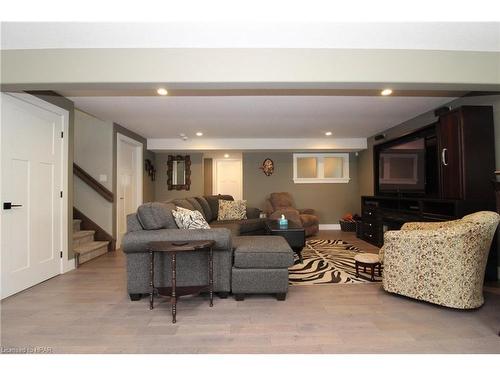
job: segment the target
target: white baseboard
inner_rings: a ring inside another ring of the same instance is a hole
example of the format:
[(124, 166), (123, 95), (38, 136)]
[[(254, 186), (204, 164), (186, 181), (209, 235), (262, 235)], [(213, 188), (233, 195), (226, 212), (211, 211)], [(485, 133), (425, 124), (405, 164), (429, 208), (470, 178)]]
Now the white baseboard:
[(340, 224), (319, 224), (319, 230), (340, 230)]
[(64, 262), (63, 267), (63, 272), (61, 273), (66, 273), (75, 269), (76, 269), (76, 258), (72, 258), (74, 259), (69, 259)]

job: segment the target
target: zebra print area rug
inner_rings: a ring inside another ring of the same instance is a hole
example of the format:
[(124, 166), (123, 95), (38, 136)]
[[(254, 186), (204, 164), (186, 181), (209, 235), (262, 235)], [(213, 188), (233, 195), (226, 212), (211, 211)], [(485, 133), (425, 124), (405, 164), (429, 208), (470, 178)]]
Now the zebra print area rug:
[[(314, 239), (306, 241), (306, 246), (302, 251), (303, 263), (299, 263), (298, 256), (293, 266), (289, 268), (289, 281), (290, 285), (308, 285), (331, 284), (349, 284), (370, 282), (370, 275), (361, 271), (359, 277), (356, 277), (354, 256), (359, 253), (363, 253), (360, 249), (348, 243), (341, 240), (330, 240)], [(375, 282), (380, 282), (381, 278), (376, 271)]]

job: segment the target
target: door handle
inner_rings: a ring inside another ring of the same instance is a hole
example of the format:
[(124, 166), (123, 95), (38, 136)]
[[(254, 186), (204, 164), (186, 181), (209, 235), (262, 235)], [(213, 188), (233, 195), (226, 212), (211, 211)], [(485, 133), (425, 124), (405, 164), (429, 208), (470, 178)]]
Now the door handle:
[(22, 205), (17, 204), (13, 204), (10, 202), (4, 202), (3, 205), (3, 209), (5, 210), (9, 210), (14, 207), (22, 207)]
[(441, 156), (442, 160), (442, 164), (445, 166), (448, 166), (448, 161), (447, 163), (446, 158), (447, 148), (443, 148), (442, 151)]

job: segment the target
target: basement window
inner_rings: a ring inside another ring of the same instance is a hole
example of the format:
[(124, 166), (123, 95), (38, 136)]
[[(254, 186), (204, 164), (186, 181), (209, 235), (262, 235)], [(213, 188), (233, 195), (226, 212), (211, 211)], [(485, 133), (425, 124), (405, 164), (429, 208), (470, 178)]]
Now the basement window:
[(293, 153), (293, 179), (294, 183), (347, 183), (350, 181), (349, 174), (349, 153), (315, 153), (317, 154), (303, 153), (297, 154)]

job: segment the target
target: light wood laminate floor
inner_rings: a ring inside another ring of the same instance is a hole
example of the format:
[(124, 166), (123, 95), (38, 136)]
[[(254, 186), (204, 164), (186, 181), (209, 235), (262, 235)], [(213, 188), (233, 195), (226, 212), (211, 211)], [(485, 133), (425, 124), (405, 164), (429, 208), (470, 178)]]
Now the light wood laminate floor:
[[(157, 299), (155, 310), (149, 311), (147, 298), (131, 303), (126, 292), (125, 256), (119, 250), (85, 264), (78, 269), (52, 279), (2, 301), (1, 306), (1, 344), (4, 351), (10, 348), (49, 347), (55, 353), (500, 353), (500, 339), (497, 335), (500, 325), (500, 287), (497, 282), (485, 288), (486, 303), (482, 308), (472, 311), (453, 310), (389, 294), (383, 291), (379, 283), (344, 285), (291, 287), (286, 301), (280, 302), (270, 296), (251, 296), (239, 303), (231, 297), (224, 299), (215, 298), (214, 308), (208, 307), (208, 296), (182, 297), (178, 304), (178, 323), (171, 324), (170, 305), (167, 299)], [(355, 238), (353, 234), (334, 231), (320, 232), (320, 238), (344, 239), (368, 252), (378, 249)]]

